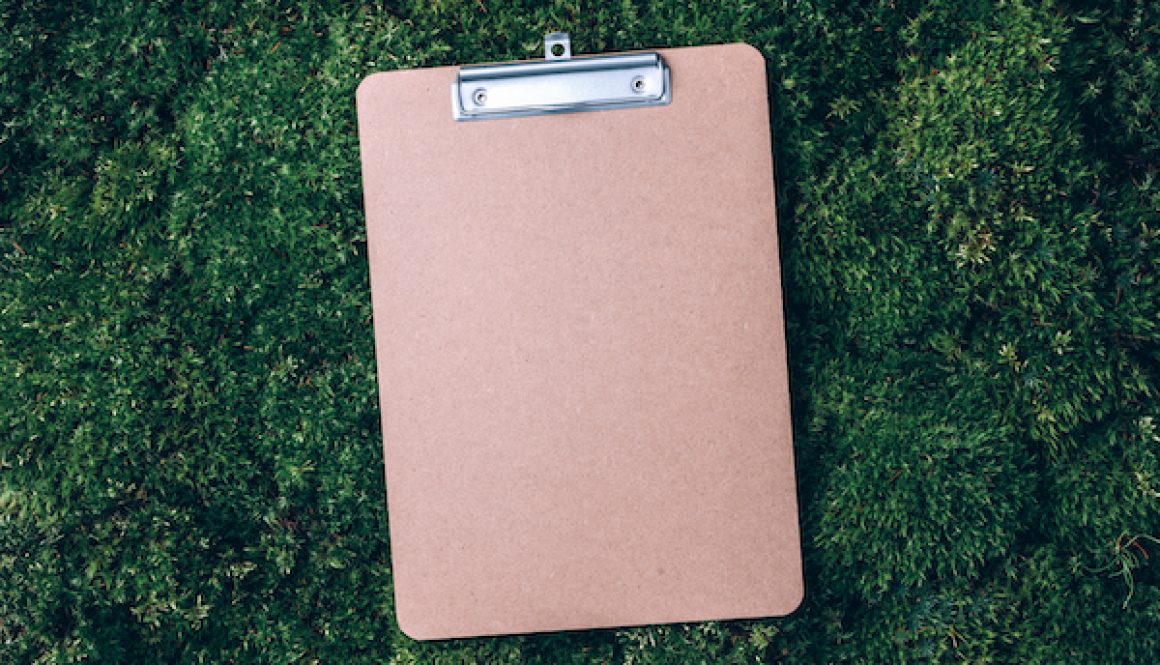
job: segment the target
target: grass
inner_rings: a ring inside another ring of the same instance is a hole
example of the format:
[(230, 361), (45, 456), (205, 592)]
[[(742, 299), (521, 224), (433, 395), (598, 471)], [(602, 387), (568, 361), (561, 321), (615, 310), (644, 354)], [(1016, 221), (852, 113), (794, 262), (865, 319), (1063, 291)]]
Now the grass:
[[(390, 662), (687, 663), (787, 661), (1152, 662), (1160, 649), (1160, 241), (1160, 8), (1147, 1), (726, 2), (433, 2), (283, 4), (251, 1), (62, 4), (0, 0), (5, 39), (0, 50), (0, 659), (6, 662)], [(569, 30), (578, 53), (744, 40), (768, 58), (808, 585), (806, 605), (789, 618), (426, 644), (410, 641), (394, 625), (353, 97), (361, 77), (378, 70), (534, 57), (544, 32)]]

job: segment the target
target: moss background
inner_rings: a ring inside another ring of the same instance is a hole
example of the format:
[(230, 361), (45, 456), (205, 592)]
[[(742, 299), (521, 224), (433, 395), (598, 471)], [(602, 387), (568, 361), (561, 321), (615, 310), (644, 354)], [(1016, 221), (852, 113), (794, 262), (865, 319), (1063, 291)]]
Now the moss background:
[[(1160, 650), (1160, 166), (1160, 9), (1155, 1), (730, 1), (281, 3), (251, 1), (70, 3), (0, 0), (0, 433), (0, 662), (534, 662), (538, 663), (891, 662), (1154, 662)], [(549, 30), (570, 31), (578, 53), (745, 40), (768, 57), (808, 583), (807, 604), (790, 618), (424, 644), (407, 639), (394, 627), (353, 94), (362, 76), (378, 70), (533, 57)]]

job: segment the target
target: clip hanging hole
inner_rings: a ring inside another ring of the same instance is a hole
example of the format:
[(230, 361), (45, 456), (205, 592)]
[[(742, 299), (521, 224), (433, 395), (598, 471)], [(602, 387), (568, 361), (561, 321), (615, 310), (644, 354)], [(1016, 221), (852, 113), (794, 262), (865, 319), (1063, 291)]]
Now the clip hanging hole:
[(571, 56), (571, 47), (569, 35), (563, 32), (554, 32), (544, 36), (544, 53), (546, 58), (551, 60), (560, 59), (569, 59)]
[(645, 90), (646, 82), (644, 78), (640, 76), (632, 78), (631, 87), (634, 93), (641, 93)]
[(487, 98), (487, 94), (486, 89), (480, 88), (474, 91), (472, 95), (472, 99), (477, 106), (482, 106), (486, 104)]

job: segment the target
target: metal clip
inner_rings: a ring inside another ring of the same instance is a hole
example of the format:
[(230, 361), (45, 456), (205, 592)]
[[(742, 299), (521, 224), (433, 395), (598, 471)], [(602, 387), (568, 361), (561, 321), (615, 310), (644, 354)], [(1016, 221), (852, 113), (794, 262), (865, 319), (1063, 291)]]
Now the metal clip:
[(480, 66), (462, 67), (451, 89), (453, 118), (460, 121), (668, 105), (671, 101), (671, 82), (669, 69), (660, 54), (653, 52), (588, 57), (573, 59), (568, 33), (551, 33), (544, 38), (545, 60)]

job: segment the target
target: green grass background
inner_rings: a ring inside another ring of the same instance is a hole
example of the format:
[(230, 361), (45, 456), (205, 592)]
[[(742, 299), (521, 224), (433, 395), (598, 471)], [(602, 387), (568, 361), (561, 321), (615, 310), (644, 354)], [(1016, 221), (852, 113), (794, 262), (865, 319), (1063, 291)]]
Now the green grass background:
[[(1160, 654), (1160, 240), (1160, 10), (1155, 2), (743, 1), (280, 3), (250, 1), (68, 3), (0, 0), (0, 564), (0, 662), (420, 662), (655, 663), (891, 661), (1149, 663)], [(403, 637), (394, 623), (353, 94), (361, 77), (378, 70), (536, 57), (544, 32), (571, 31), (577, 53), (746, 41), (768, 58), (808, 588), (805, 606), (788, 618), (424, 644)]]

